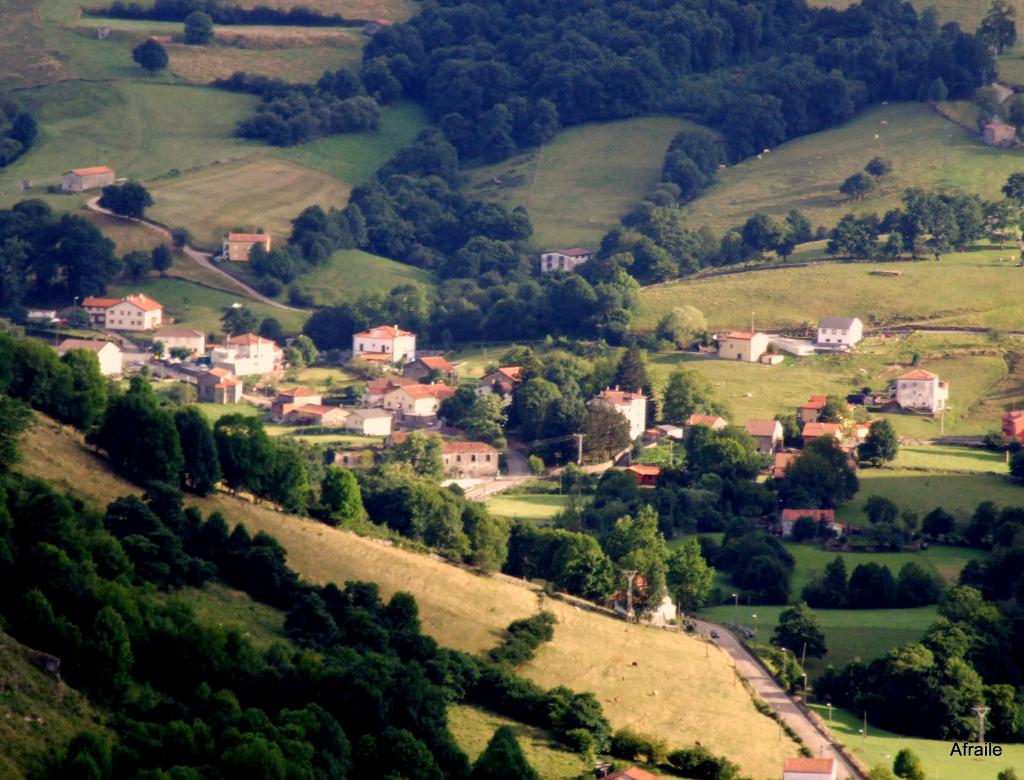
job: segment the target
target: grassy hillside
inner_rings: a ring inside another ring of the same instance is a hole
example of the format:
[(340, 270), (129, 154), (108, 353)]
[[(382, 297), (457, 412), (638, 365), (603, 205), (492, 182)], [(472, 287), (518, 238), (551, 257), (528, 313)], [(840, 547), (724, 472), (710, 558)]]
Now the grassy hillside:
[[(974, 32), (990, 5), (990, 0), (912, 0), (912, 4), (919, 11), (932, 7), (938, 11), (940, 22), (957, 21), (966, 32)], [(808, 0), (808, 5), (844, 9), (853, 4), (853, 0)], [(1018, 20), (1024, 11), (1024, 4), (1017, 0), (1011, 0), (1011, 4), (1015, 7)]]
[(312, 293), (317, 304), (328, 305), (354, 300), (364, 293), (373, 292), (385, 293), (400, 285), (413, 284), (427, 288), (435, 287), (435, 278), (428, 271), (355, 249), (336, 251), (327, 262), (315, 267), (301, 277), (300, 284)]
[[(614, 727), (630, 726), (662, 736), (674, 745), (700, 740), (705, 746), (740, 763), (747, 773), (757, 777), (773, 775), (784, 756), (793, 754), (795, 746), (779, 739), (777, 725), (757, 713), (743, 687), (735, 683), (729, 657), (713, 648), (708, 656), (700, 640), (627, 624), (558, 602), (546, 602), (558, 619), (554, 640), (540, 649), (537, 658), (523, 669), (523, 674), (545, 686), (564, 684), (596, 693)], [(425, 556), (218, 494), (199, 503), (205, 512), (219, 509), (232, 520), (245, 522), (252, 532), (263, 530), (275, 535), (288, 551), (290, 565), (311, 581), (320, 582), (360, 579), (377, 581), (384, 596), (403, 589), (416, 595), (425, 631), (446, 645), (475, 652), (493, 645), (511, 620), (531, 614), (538, 607), (538, 591), (502, 577), (483, 577)], [(38, 423), (27, 437), (23, 471), (75, 490), (86, 499), (100, 503), (137, 489), (106, 471), (105, 463), (82, 447), (79, 434), (46, 421)]]
[(201, 588), (188, 587), (165, 595), (167, 600), (179, 600), (187, 604), (194, 612), (197, 622), (204, 626), (238, 630), (258, 648), (265, 648), (276, 642), (285, 642), (284, 627), (285, 615), (281, 611), (255, 601), (245, 593), (216, 582), (209, 582)]
[[(940, 117), (922, 103), (895, 103), (868, 109), (843, 126), (784, 143), (762, 159), (752, 158), (720, 172), (716, 184), (682, 211), (682, 222), (695, 228), (706, 225), (718, 233), (741, 224), (752, 214), (760, 211), (779, 218), (795, 207), (805, 213), (814, 225), (834, 225), (845, 212), (877, 211), (880, 215), (899, 204), (899, 196), (906, 187), (959, 187), (987, 198), (996, 198), (1009, 172), (1024, 168), (1024, 150), (998, 150), (984, 145), (974, 135)], [(858, 203), (851, 203), (837, 191), (845, 178), (858, 171), (875, 155), (892, 161), (894, 172), (885, 183), (884, 192)]]
[(511, 205), (525, 205), (533, 219), (535, 241), (542, 246), (596, 246), (602, 236), (626, 214), (659, 179), (665, 151), (674, 135), (689, 124), (685, 121), (664, 117), (650, 117), (574, 127), (560, 133), (550, 142), (537, 150), (501, 163), (476, 169), (471, 174), (470, 193), (503, 201)]
[(54, 747), (62, 745), (78, 732), (87, 728), (96, 731), (103, 730), (103, 716), (83, 696), (44, 672), (34, 661), (37, 653), (0, 631), (0, 776), (8, 780), (22, 780), (27, 777), (26, 769), (35, 765), (35, 759), (52, 755)]
[(200, 47), (174, 43), (166, 46), (170, 61), (169, 68), (171, 73), (187, 81), (199, 84), (207, 84), (214, 80), (228, 77), (237, 71), (270, 76), (294, 82), (312, 82), (318, 79), (325, 70), (335, 70), (343, 65), (356, 66), (361, 61), (362, 41), (357, 38), (358, 32), (346, 31), (331, 37), (295, 40), (290, 48), (276, 48), (283, 44), (279, 38), (262, 40), (240, 37), (233, 39), (235, 46), (219, 40), (215, 45)]

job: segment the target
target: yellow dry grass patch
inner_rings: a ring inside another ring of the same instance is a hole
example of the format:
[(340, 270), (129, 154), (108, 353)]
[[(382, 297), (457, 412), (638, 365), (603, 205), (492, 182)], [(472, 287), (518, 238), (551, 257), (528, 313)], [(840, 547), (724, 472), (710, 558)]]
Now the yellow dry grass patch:
[(205, 84), (217, 79), (227, 78), (237, 71), (243, 71), (250, 74), (271, 76), (293, 82), (313, 82), (326, 70), (334, 70), (343, 65), (357, 66), (361, 56), (361, 47), (326, 44), (318, 45), (287, 48), (240, 48), (229, 46), (213, 46), (199, 47), (182, 44), (166, 45), (170, 61), (169, 69), (176, 75), (188, 81)]
[[(797, 746), (781, 735), (777, 725), (756, 711), (746, 690), (736, 681), (728, 655), (691, 637), (632, 625), (549, 599), (544, 605), (558, 617), (555, 636), (521, 672), (543, 686), (565, 685), (597, 695), (614, 729), (629, 726), (664, 738), (672, 747), (698, 742), (740, 764), (747, 776), (772, 777), (785, 756), (794, 754)], [(417, 599), (424, 630), (444, 645), (476, 653), (495, 644), (510, 621), (533, 614), (538, 605), (538, 591), (501, 577), (484, 577), (429, 557), (219, 494), (195, 502), (205, 513), (220, 509), (230, 521), (243, 521), (251, 532), (265, 531), (275, 536), (288, 552), (289, 564), (305, 578), (316, 583), (368, 580), (377, 582), (385, 598), (396, 591), (410, 591)], [(108, 472), (103, 461), (87, 451), (77, 433), (42, 418), (26, 438), (22, 470), (101, 503), (138, 489)]]
[(318, 204), (325, 207), (344, 206), (352, 187), (329, 176), (267, 154), (258, 154), (243, 160), (221, 165), (214, 165), (176, 178), (157, 180), (148, 185), (155, 203), (148, 213), (154, 219), (173, 226), (186, 225), (200, 246), (218, 246), (224, 234), (237, 227), (262, 227), (278, 241), (282, 241), (290, 231), (290, 221), (307, 206)]

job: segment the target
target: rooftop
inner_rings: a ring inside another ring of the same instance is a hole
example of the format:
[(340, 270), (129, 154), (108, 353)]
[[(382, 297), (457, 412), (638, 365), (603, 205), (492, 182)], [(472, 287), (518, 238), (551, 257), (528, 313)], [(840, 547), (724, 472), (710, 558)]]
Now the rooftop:
[(606, 780), (660, 780), (659, 776), (653, 774), (645, 770), (635, 767), (630, 767), (626, 769), (607, 776)]
[(579, 247), (572, 247), (570, 248), (555, 250), (556, 253), (572, 257), (579, 257), (593, 254), (593, 250), (586, 249)]
[(450, 371), (454, 368), (443, 356), (428, 356), (418, 358), (418, 361), (429, 368), (442, 371)]
[(266, 241), (270, 238), (269, 234), (253, 233), (229, 233), (228, 238), (228, 242), (251, 243), (258, 243)]
[(441, 399), (450, 397), (455, 393), (454, 389), (447, 385), (439, 383), (429, 384), (430, 385), (418, 384), (405, 385), (399, 388), (415, 399), (432, 398)]
[(797, 758), (787, 758), (784, 763), (784, 772), (795, 772), (831, 774), (834, 768), (835, 760), (830, 758), (808, 758), (801, 757)]
[(659, 476), (661, 472), (660, 466), (641, 464), (635, 464), (624, 469), (628, 472), (631, 472), (639, 476)]
[(275, 343), (271, 340), (252, 333), (247, 333), (239, 336), (232, 337), (225, 340), (225, 344), (240, 345), (250, 345), (265, 344), (272, 345)]
[(734, 331), (726, 333), (725, 338), (733, 340), (751, 340), (758, 333), (747, 331)]
[(842, 430), (841, 424), (831, 423), (807, 422), (803, 427), (802, 434), (804, 438), (830, 435), (834, 436)]
[(794, 521), (803, 517), (808, 517), (815, 520), (822, 520), (833, 521), (835, 518), (834, 510), (821, 508), (816, 509), (804, 508), (799, 508), (795, 509), (782, 509), (782, 521)]
[(120, 351), (116, 344), (112, 342), (104, 340), (82, 339), (70, 338), (62, 341), (57, 348), (58, 352), (62, 353), (70, 350), (79, 349), (98, 352), (108, 345), (112, 345)]
[(617, 389), (606, 389), (599, 393), (597, 398), (607, 401), (615, 405), (623, 405), (628, 404), (637, 399), (645, 401), (647, 400), (643, 393), (639, 392), (624, 391)]
[(105, 166), (96, 166), (94, 167), (89, 167), (72, 169), (68, 172), (81, 176), (85, 176), (103, 174), (112, 174), (115, 172), (112, 168)]
[(357, 337), (380, 339), (393, 339), (402, 336), (415, 336), (414, 333), (400, 329), (397, 325), (392, 326), (388, 325), (382, 325), (354, 334)]
[(819, 322), (819, 328), (840, 329), (848, 329), (852, 327), (855, 322), (859, 321), (859, 318), (855, 317), (831, 316), (822, 318)]
[(127, 295), (123, 300), (131, 303), (144, 311), (157, 311), (163, 309), (163, 305), (143, 294)]
[(89, 308), (108, 308), (120, 302), (120, 299), (103, 297), (87, 297), (82, 300), (82, 306)]
[(759, 437), (763, 437), (774, 436), (781, 427), (781, 424), (776, 420), (763, 420), (753, 419), (747, 421), (745, 428), (752, 436)]
[(905, 380), (909, 381), (922, 380), (933, 380), (938, 379), (937, 375), (922, 369), (915, 369), (905, 374), (897, 377), (897, 380)]
[(286, 388), (278, 390), (277, 395), (287, 397), (303, 397), (320, 396), (323, 394), (318, 391), (305, 387), (295, 387), (291, 388)]
[(494, 447), (486, 443), (477, 441), (448, 441), (443, 444), (442, 450), (443, 454), (495, 454), (499, 451)]
[(165, 328), (158, 331), (154, 334), (155, 338), (165, 337), (192, 338), (204, 337), (204, 334), (196, 330), (185, 328)]

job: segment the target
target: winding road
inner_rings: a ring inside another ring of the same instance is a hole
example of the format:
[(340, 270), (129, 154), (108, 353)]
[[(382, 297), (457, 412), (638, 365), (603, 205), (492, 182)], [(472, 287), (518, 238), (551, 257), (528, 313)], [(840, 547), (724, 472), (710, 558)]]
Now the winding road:
[(863, 775), (851, 765), (833, 743), (804, 713), (793, 700), (767, 673), (763, 668), (730, 632), (721, 625), (697, 620), (696, 625), (699, 632), (708, 634), (715, 629), (719, 635), (716, 644), (733, 658), (736, 670), (774, 711), (778, 713), (785, 723), (797, 733), (807, 748), (811, 750), (815, 757), (834, 758), (837, 766), (837, 779), (842, 780), (862, 780)]
[[(210, 254), (195, 249), (186, 244), (183, 248), (184, 253), (197, 264), (222, 277), (232, 286), (249, 297), (274, 308), (290, 311), (301, 312), (306, 310), (286, 305), (264, 295), (227, 272), (212, 262)], [(91, 211), (118, 219), (135, 222), (156, 232), (170, 241), (171, 237), (170, 230), (162, 225), (143, 218), (126, 217), (115, 213), (98, 205), (99, 196), (86, 201), (86, 208)]]

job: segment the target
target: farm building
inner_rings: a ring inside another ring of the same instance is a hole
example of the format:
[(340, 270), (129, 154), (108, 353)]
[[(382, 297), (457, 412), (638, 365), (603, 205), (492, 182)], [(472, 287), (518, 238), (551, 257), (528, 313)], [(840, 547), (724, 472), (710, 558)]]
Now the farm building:
[(1004, 122), (995, 116), (992, 120), (983, 127), (981, 136), (983, 143), (990, 146), (999, 147), (1005, 147), (1014, 145), (1016, 138), (1016, 128)]
[(429, 424), (435, 421), (442, 401), (454, 395), (454, 389), (447, 385), (440, 383), (428, 384), (430, 385), (415, 384), (398, 387), (385, 395), (383, 404), (385, 409), (399, 413), (405, 421), (415, 424)]
[(222, 254), (228, 261), (243, 262), (248, 262), (254, 245), (262, 245), (267, 252), (271, 251), (271, 237), (267, 234), (257, 233), (253, 234), (243, 233), (229, 233), (222, 245)]
[(242, 382), (236, 378), (232, 372), (226, 369), (214, 367), (200, 375), (197, 380), (197, 398), (200, 403), (229, 404), (237, 403), (242, 399), (243, 387)]
[(777, 420), (764, 420), (752, 419), (747, 422), (745, 427), (748, 433), (755, 438), (758, 453), (773, 454), (781, 446), (784, 438), (782, 424)]
[(606, 776), (606, 780), (660, 780), (659, 776), (653, 774), (645, 770), (635, 767), (630, 767), (624, 770)]
[(785, 477), (786, 471), (791, 464), (799, 457), (800, 453), (794, 452), (775, 452), (771, 473), (772, 477), (779, 479)]
[(92, 297), (83, 298), (82, 305), (88, 314), (92, 325), (112, 330), (139, 331), (149, 330), (162, 324), (163, 306), (149, 297), (141, 294), (127, 296), (121, 299)]
[(593, 251), (579, 247), (567, 248), (543, 253), (541, 259), (540, 269), (542, 273), (549, 273), (557, 271), (571, 272), (593, 258)]
[(227, 339), (224, 344), (211, 350), (211, 362), (213, 366), (223, 368), (238, 376), (262, 375), (273, 372), (283, 362), (283, 352), (274, 341), (250, 333)]
[(352, 470), (365, 470), (373, 467), (376, 453), (373, 449), (367, 448), (362, 449), (330, 450), (333, 464)]
[(399, 387), (416, 384), (416, 380), (409, 378), (397, 376), (393, 376), (371, 380), (366, 383), (364, 393), (362, 399), (364, 404), (368, 406), (379, 406), (383, 404), (384, 397), (391, 391)]
[(701, 425), (705, 425), (709, 427), (713, 430), (721, 430), (727, 427), (728, 423), (726, 419), (719, 415), (710, 415), (692, 414), (687, 420), (685, 426), (687, 430), (695, 426)]
[(834, 510), (821, 508), (813, 509), (797, 508), (799, 509), (783, 509), (780, 514), (780, 519), (783, 538), (789, 538), (792, 534), (793, 526), (797, 520), (805, 517), (820, 523), (824, 522), (841, 526), (841, 524), (836, 524)]
[(746, 362), (757, 362), (762, 355), (766, 352), (768, 344), (768, 338), (766, 334), (757, 332), (732, 331), (718, 338), (718, 355), (720, 359), (738, 360)]
[(393, 419), (391, 413), (381, 409), (356, 409), (351, 411), (345, 423), (345, 428), (350, 432), (368, 436), (388, 436), (391, 432)]
[(797, 408), (796, 414), (798, 423), (802, 426), (812, 422), (817, 422), (819, 416), (826, 405), (827, 401), (827, 397), (822, 395), (811, 395), (808, 401)]
[(448, 381), (455, 381), (457, 377), (457, 369), (442, 356), (429, 356), (417, 358), (403, 367), (403, 377), (409, 378), (418, 381), (425, 379)]
[(156, 332), (153, 337), (153, 342), (160, 342), (164, 344), (165, 354), (169, 354), (171, 349), (182, 348), (189, 349), (192, 355), (200, 355), (205, 353), (206, 338), (204, 334), (194, 329), (182, 328), (165, 328)]
[(301, 387), (280, 389), (270, 407), (270, 420), (281, 422), (292, 412), (300, 409), (308, 405), (319, 405), (323, 403), (322, 394), (309, 388)]
[(354, 334), (352, 351), (354, 357), (365, 359), (374, 359), (389, 363), (408, 362), (415, 360), (416, 340), (416, 334), (401, 329), (396, 325), (392, 326), (384, 325)]
[(61, 342), (57, 348), (58, 354), (62, 356), (70, 350), (84, 350), (92, 352), (96, 355), (99, 365), (100, 373), (104, 376), (117, 376), (121, 374), (123, 369), (123, 359), (122, 350), (113, 342), (102, 340), (69, 338)]
[(840, 346), (853, 347), (863, 339), (863, 323), (858, 317), (823, 317), (818, 325), (816, 342), (820, 346)]
[(789, 758), (785, 760), (784, 765), (783, 780), (836, 780), (836, 763), (834, 759), (828, 758)]
[(626, 473), (632, 474), (637, 480), (639, 485), (653, 487), (657, 485), (657, 481), (661, 471), (660, 467), (654, 465), (634, 464), (625, 469)]
[(805, 447), (817, 438), (831, 436), (838, 442), (842, 440), (843, 436), (842, 426), (836, 423), (808, 422), (803, 427), (801, 435), (802, 435)]
[(503, 366), (488, 373), (481, 378), (475, 391), (477, 395), (487, 392), (496, 393), (503, 398), (510, 399), (511, 394), (521, 382), (521, 376), (522, 366)]
[(116, 177), (114, 170), (106, 166), (92, 167), (73, 169), (64, 173), (61, 179), (61, 191), (69, 193), (76, 193), (99, 188), (114, 184)]
[(916, 369), (896, 378), (892, 392), (892, 396), (901, 407), (905, 409), (933, 414), (945, 408), (948, 397), (948, 383), (940, 381), (936, 374), (920, 369)]
[(613, 410), (622, 415), (629, 424), (629, 436), (631, 441), (636, 440), (643, 432), (646, 427), (647, 397), (641, 393), (624, 391), (617, 389), (606, 389), (589, 401), (590, 405), (600, 405)]
[(1002, 430), (1004, 437), (1007, 441), (1017, 440), (1024, 441), (1024, 411), (1014, 410), (1004, 414), (1002, 418)]
[(679, 441), (683, 439), (685, 435), (685, 428), (676, 425), (668, 424), (659, 424), (653, 429), (655, 440), (663, 438)]
[(289, 411), (285, 414), (284, 421), (292, 425), (312, 425), (327, 428), (338, 428), (343, 427), (349, 414), (348, 410), (339, 406), (329, 406), (311, 403), (302, 405)]
[(442, 448), (442, 456), (445, 477), (454, 478), (468, 478), (497, 477), (499, 472), (499, 451), (492, 446), (483, 442), (469, 441), (446, 441)]

